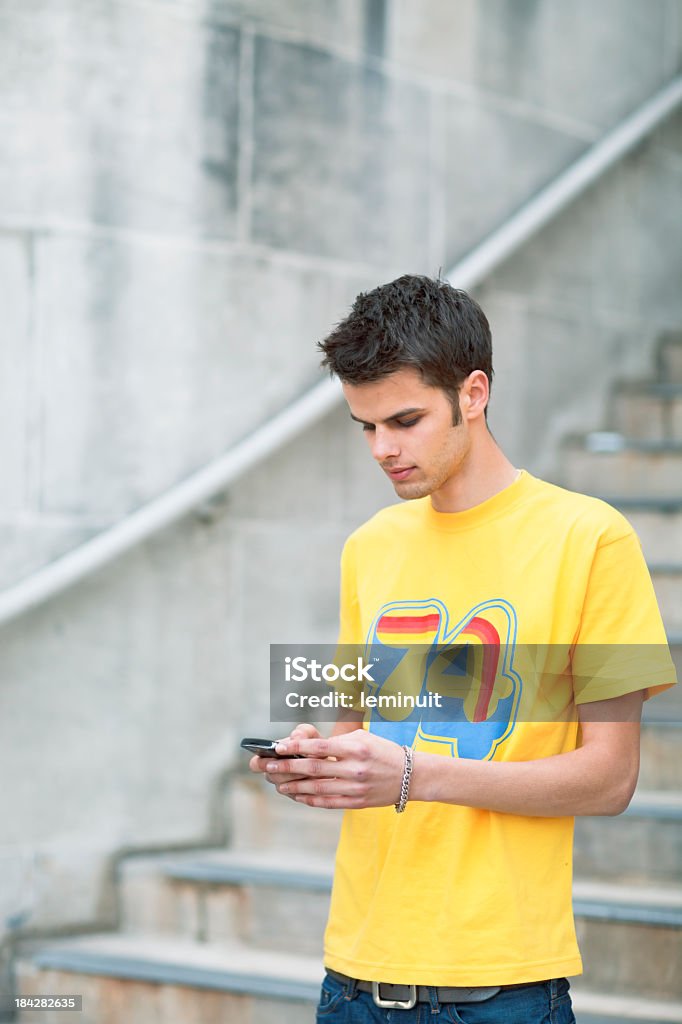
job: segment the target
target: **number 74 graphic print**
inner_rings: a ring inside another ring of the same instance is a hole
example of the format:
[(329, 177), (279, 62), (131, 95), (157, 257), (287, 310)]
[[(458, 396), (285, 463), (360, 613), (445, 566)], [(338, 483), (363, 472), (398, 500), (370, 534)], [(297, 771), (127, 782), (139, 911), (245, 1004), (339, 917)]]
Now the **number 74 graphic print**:
[[(365, 656), (372, 664), (372, 682), (367, 684), (367, 693), (379, 697), (379, 707), (372, 707), (369, 730), (399, 743), (434, 752), (481, 760), (492, 758), (497, 747), (513, 730), (523, 682), (513, 667), (517, 628), (516, 612), (509, 602), (499, 598), (479, 603), (451, 628), (448, 621), (448, 611), (442, 600), (433, 599), (416, 602), (392, 602), (381, 608), (369, 630)], [(406, 693), (420, 699), (413, 708), (405, 705)], [(401, 694), (397, 710), (386, 697)]]

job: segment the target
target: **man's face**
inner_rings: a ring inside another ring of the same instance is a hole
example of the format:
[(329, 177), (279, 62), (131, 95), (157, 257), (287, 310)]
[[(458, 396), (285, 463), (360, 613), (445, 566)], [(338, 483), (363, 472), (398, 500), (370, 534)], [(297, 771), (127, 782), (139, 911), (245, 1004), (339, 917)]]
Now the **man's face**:
[(352, 418), (362, 423), (371, 453), (391, 480), (399, 497), (406, 499), (421, 498), (437, 491), (458, 472), (466, 459), (471, 443), (468, 420), (464, 417), (459, 425), (453, 427), (453, 406), (443, 389), (425, 385), (418, 370), (410, 367), (401, 369), (377, 382), (357, 385), (343, 384), (343, 391), (349, 406)]

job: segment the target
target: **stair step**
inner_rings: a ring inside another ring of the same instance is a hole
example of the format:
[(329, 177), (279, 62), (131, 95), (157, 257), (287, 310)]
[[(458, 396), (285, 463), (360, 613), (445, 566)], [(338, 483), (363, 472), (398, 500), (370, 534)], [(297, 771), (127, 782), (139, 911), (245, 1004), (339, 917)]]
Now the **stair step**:
[(249, 771), (233, 776), (230, 795), (230, 815), (234, 830), (231, 845), (236, 849), (270, 849), (295, 846), (299, 850), (313, 850), (319, 854), (333, 854), (337, 845), (342, 816), (342, 811), (326, 810), (320, 815), (319, 808), (313, 808), (282, 797), (275, 791), (273, 786)]
[(667, 886), (633, 885), (596, 880), (575, 879), (573, 887), (573, 905), (576, 918), (598, 921), (623, 922), (631, 924), (643, 924), (682, 931), (682, 886), (672, 884)]
[(643, 382), (627, 382), (617, 385), (610, 397), (608, 409), (608, 419), (614, 433), (641, 441), (682, 441), (682, 382)]
[(600, 498), (609, 504), (623, 512), (629, 520), (631, 514), (640, 512), (663, 516), (663, 522), (669, 522), (668, 517), (682, 514), (682, 494), (667, 496), (646, 495), (634, 492), (630, 494), (612, 492), (608, 494), (600, 490), (583, 490), (581, 493), (588, 493)]
[[(83, 993), (83, 1012), (58, 1011), (53, 1018), (56, 1024), (98, 1024), (105, 1021), (124, 1021), (130, 1024), (207, 1024), (219, 1021), (237, 1024), (263, 1024), (267, 1020), (296, 1024), (312, 1019), (311, 1004), (317, 1001), (323, 970), (319, 955), (315, 958), (279, 952), (263, 952), (232, 943), (216, 947), (167, 938), (103, 934), (52, 943), (17, 962), (17, 982), (19, 995)], [(48, 1012), (40, 1011), (40, 1021), (50, 1024)]]
[(649, 565), (649, 570), (651, 574), (662, 617), (668, 628), (676, 632), (682, 631), (682, 563), (671, 563), (654, 563)]
[(624, 813), (626, 817), (645, 818), (653, 818), (657, 820), (682, 820), (682, 793), (673, 793), (662, 791), (649, 791), (638, 789), (630, 805)]
[[(321, 950), (333, 870), (331, 860), (313, 859), (309, 875), (305, 862), (292, 866), (286, 863), (286, 851), (271, 852), (227, 851), (221, 856), (212, 851), (179, 860), (149, 858), (122, 868), (123, 927), (156, 932), (173, 931), (173, 922), (182, 916), (157, 911), (175, 900), (177, 883), (182, 884), (185, 904), (194, 898), (193, 928), (184, 930), (184, 936), (217, 943), (238, 941), (276, 950), (285, 934), (289, 945), (313, 956)], [(578, 819), (576, 872), (589, 869), (589, 855), (583, 852), (586, 845), (597, 863), (608, 863), (611, 873), (617, 869), (631, 876), (617, 883), (596, 879), (576, 881), (574, 892), (575, 916), (588, 921), (606, 921), (682, 929), (682, 890), (680, 874), (679, 851), (682, 846), (682, 798), (663, 794), (639, 794), (626, 814), (613, 818)], [(640, 884), (646, 879), (646, 855), (654, 849), (660, 868), (657, 887)], [(304, 927), (297, 929), (301, 899), (305, 899), (306, 911)], [(614, 851), (622, 846), (620, 861)], [(608, 846), (615, 834), (616, 846)]]
[(652, 925), (593, 920), (576, 917), (576, 933), (583, 960), (585, 986), (593, 990), (611, 993), (619, 992), (628, 997), (666, 1000), (682, 1002), (682, 985), (679, 969), (682, 954), (678, 930)]
[(682, 454), (682, 441), (676, 439), (662, 438), (644, 438), (628, 435), (615, 431), (593, 431), (585, 435), (572, 435), (566, 438), (563, 443), (565, 448), (571, 450), (575, 449), (588, 452), (592, 454), (626, 454), (630, 452), (657, 455), (665, 454), (678, 455)]
[[(333, 861), (315, 860), (313, 870), (308, 875), (303, 864), (295, 870), (282, 865), (281, 851), (270, 853), (228, 850), (222, 855), (211, 851), (187, 856), (184, 861), (146, 858), (144, 865), (135, 865), (136, 870), (143, 866), (145, 873), (153, 871), (168, 880), (188, 881), (199, 886), (258, 886), (281, 889), (292, 887), (300, 890), (330, 892), (333, 874)], [(633, 907), (633, 920), (642, 921), (650, 908), (650, 922), (682, 927), (682, 886), (665, 886), (635, 885), (577, 878), (574, 887), (574, 898), (581, 906), (581, 915), (602, 917), (605, 903), (613, 906), (613, 919), (625, 920)], [(682, 794), (639, 793), (624, 814), (611, 818), (594, 817), (597, 822), (637, 819), (682, 823)], [(671, 911), (669, 916), (659, 914), (661, 907)]]
[[(641, 757), (638, 787), (645, 791), (660, 790), (676, 792), (682, 791), (682, 727), (678, 721), (648, 721), (648, 709), (645, 704), (645, 716), (641, 729)], [(650, 703), (664, 700), (665, 694), (654, 698)], [(680, 682), (675, 689), (682, 687)]]
[(644, 1024), (682, 1024), (682, 1003), (662, 1002), (658, 1000), (609, 995), (582, 989), (579, 977), (571, 986), (572, 1002), (577, 1024)]
[(602, 490), (616, 494), (636, 494), (644, 490), (653, 498), (663, 498), (680, 502), (682, 489), (682, 445), (669, 442), (634, 442), (624, 439), (618, 448), (598, 449), (594, 434), (592, 442), (592, 450), (588, 447), (589, 441), (587, 437), (579, 441), (567, 441), (562, 450), (561, 461), (566, 488), (589, 493), (595, 493)]
[[(154, 858), (129, 858), (120, 864), (121, 927), (131, 933), (177, 934), (201, 942), (217, 943), (237, 941), (264, 949), (277, 950), (281, 945), (281, 936), (285, 935), (289, 947), (312, 956), (320, 954), (324, 929), (328, 914), (333, 866), (333, 857), (313, 857), (295, 849), (280, 848), (271, 851), (253, 850), (200, 851), (180, 857), (170, 855)], [(302, 899), (305, 903), (306, 914), (299, 913)]]
[(682, 562), (682, 498), (676, 511), (667, 511), (657, 508), (635, 507), (632, 503), (627, 508), (616, 499), (606, 499), (621, 511), (631, 523), (639, 538), (647, 561), (652, 565), (669, 561)]
[[(71, 994), (77, 990), (83, 997), (83, 1012), (40, 1011), (40, 1020), (46, 1024), (102, 1024), (106, 1021), (124, 1021), (131, 1024), (259, 1024), (275, 1019), (284, 1024), (312, 1024), (323, 969), (319, 959), (287, 954), (264, 954), (235, 945), (218, 948), (183, 943), (176, 940), (144, 939), (110, 935), (97, 935), (79, 940), (67, 940), (49, 945), (17, 963), (18, 995)], [(627, 1024), (674, 1024), (682, 1021), (682, 1003), (623, 994), (612, 996), (586, 985), (582, 976), (572, 983), (572, 998), (578, 1024), (606, 1024), (617, 1021)], [(21, 1017), (28, 1024), (28, 1014)]]
[(659, 378), (664, 381), (671, 381), (682, 382), (682, 334), (678, 331), (668, 331), (659, 339), (657, 347), (656, 361)]
[(614, 880), (641, 885), (648, 883), (682, 883), (682, 795), (675, 793), (638, 790), (629, 807), (623, 814), (612, 817), (578, 817), (575, 822), (574, 869), (576, 876)]
[(602, 992), (616, 992), (641, 998), (682, 1000), (682, 973), (678, 970), (682, 959), (682, 889), (679, 885), (653, 886), (626, 886), (600, 882), (577, 880), (574, 887), (574, 907), (577, 935), (583, 959), (585, 988)]
[(682, 647), (679, 642), (679, 634), (668, 630), (667, 637), (670, 654), (678, 681), (678, 685), (674, 685), (643, 704), (643, 721), (649, 723), (664, 722), (671, 726), (682, 725)]
[[(172, 861), (163, 868), (167, 878), (216, 884), (280, 886), (299, 889), (329, 892), (333, 865), (330, 858), (302, 857), (299, 851), (278, 848), (276, 860), (271, 854), (260, 851), (250, 852), (247, 861), (243, 853), (228, 850), (220, 854), (211, 854), (199, 860)], [(290, 856), (294, 864), (282, 866), (282, 861), (286, 862)]]

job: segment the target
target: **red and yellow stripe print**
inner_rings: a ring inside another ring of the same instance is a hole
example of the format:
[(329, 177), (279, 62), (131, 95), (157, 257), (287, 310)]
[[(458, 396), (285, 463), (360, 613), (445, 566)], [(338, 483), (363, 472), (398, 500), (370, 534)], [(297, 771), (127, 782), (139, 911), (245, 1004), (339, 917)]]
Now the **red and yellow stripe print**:
[(381, 642), (394, 644), (403, 642), (412, 643), (431, 643), (437, 634), (441, 623), (441, 617), (439, 613), (430, 613), (418, 615), (392, 614), (382, 615), (376, 627), (377, 637)]
[(494, 625), (489, 621), (475, 615), (462, 630), (459, 636), (464, 639), (468, 638), (477, 643), (474, 651), (480, 651), (478, 663), (475, 667), (474, 678), (481, 680), (472, 721), (479, 722), (487, 720), (496, 681), (500, 654), (500, 636)]
[[(460, 679), (465, 687), (453, 685), (453, 677), (438, 671), (438, 657), (434, 663), (429, 674), (431, 689), (437, 688), (448, 695), (462, 697), (468, 707), (470, 721), (481, 722), (487, 719), (494, 690), (499, 661), (500, 636), (493, 623), (479, 616), (473, 616), (457, 635), (456, 647), (461, 649), (466, 645), (473, 648), (469, 654), (470, 673)], [(441, 624), (441, 616), (437, 612), (415, 615), (384, 614), (377, 624), (376, 635), (379, 642), (393, 646), (404, 645), (409, 649), (410, 645), (419, 644), (431, 645), (436, 641)], [(453, 650), (448, 644), (447, 669), (451, 671)], [(480, 686), (471, 688), (472, 679), (480, 682)], [(400, 680), (405, 683), (405, 665)]]

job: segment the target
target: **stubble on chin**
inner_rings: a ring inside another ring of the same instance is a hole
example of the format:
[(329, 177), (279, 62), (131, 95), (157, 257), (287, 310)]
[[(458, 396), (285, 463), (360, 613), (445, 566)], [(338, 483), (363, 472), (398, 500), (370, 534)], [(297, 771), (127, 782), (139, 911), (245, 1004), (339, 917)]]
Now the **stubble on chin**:
[(429, 481), (413, 482), (406, 481), (403, 483), (394, 481), (393, 485), (397, 495), (404, 500), (412, 500), (422, 498), (432, 493), (433, 489)]
[(432, 467), (429, 475), (425, 476), (423, 470), (418, 470), (422, 478), (417, 480), (394, 481), (393, 485), (397, 495), (404, 500), (413, 500), (432, 495), (442, 487), (451, 476), (453, 471), (450, 463), (443, 459), (442, 464)]

